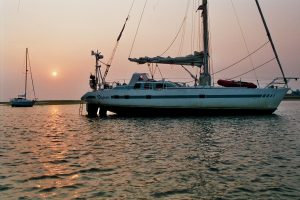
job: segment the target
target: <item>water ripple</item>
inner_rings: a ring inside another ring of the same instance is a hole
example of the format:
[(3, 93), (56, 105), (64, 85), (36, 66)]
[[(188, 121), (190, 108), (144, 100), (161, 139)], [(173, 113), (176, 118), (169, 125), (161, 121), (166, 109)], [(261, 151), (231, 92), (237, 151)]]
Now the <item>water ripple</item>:
[(9, 190), (13, 188), (12, 185), (8, 184), (4, 184), (6, 185), (0, 185), (0, 192), (3, 191)]
[(56, 175), (41, 175), (43, 176), (31, 177), (23, 181), (25, 182), (35, 180), (51, 179), (56, 179), (54, 180), (59, 179), (60, 179), (60, 176)]
[(1, 199), (299, 199), (300, 171), (300, 102), (283, 102), (276, 114), (269, 116), (186, 117), (144, 118), (127, 118), (110, 115), (106, 118), (98, 118), (92, 119), (78, 115), (78, 106), (38, 106), (28, 109), (16, 109), (6, 106), (0, 106), (0, 193)]
[(153, 197), (158, 198), (166, 197), (179, 194), (188, 194), (192, 192), (188, 189), (173, 189), (173, 190), (162, 192), (156, 192), (152, 194)]

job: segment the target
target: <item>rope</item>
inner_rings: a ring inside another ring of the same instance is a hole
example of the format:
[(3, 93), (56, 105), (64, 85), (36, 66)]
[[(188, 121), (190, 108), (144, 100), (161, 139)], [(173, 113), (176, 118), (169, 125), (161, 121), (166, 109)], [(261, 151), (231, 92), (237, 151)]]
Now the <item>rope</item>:
[[(174, 43), (177, 39), (179, 35), (179, 34), (181, 31), (185, 26), (183, 26), (187, 23), (185, 23), (187, 18), (188, 9), (190, 2), (189, 0), (187, 3), (187, 5), (184, 17), (181, 24), (179, 29), (171, 43), (164, 52), (159, 55), (160, 56), (164, 55), (173, 45)], [(181, 48), (179, 48), (179, 53), (181, 50)], [(183, 42), (182, 40), (184, 39), (181, 39), (181, 43)], [(184, 36), (184, 33), (183, 34)]]
[(238, 64), (250, 56), (254, 54), (260, 50), (270, 42), (268, 41), (266, 42), (257, 49), (248, 55), (246, 56), (234, 63), (229, 66), (217, 71), (211, 75), (214, 75), (218, 73), (228, 69)]
[(248, 71), (244, 73), (229, 79), (228, 80), (234, 79), (238, 77), (242, 76), (252, 71), (262, 67), (263, 66), (276, 59), (275, 57), (271, 59), (262, 64), (255, 68)]
[[(195, 52), (194, 51), (195, 37), (195, 17), (194, 12), (191, 12), (191, 19), (192, 23), (191, 21), (192, 26), (191, 31), (191, 53)], [(194, 11), (196, 9), (195, 6), (196, 8), (195, 3), (196, 3), (195, 0), (193, 0), (193, 4), (192, 6)]]
[[(249, 50), (245, 37), (244, 32), (241, 25), (236, 9), (234, 5), (233, 0), (231, 0), (232, 7), (236, 18), (237, 22), (239, 26), (240, 31), (242, 36), (245, 47), (247, 51), (247, 54), (251, 53), (249, 51)], [(254, 70), (254, 65), (253, 60), (251, 56), (249, 56), (250, 63), (251, 63), (252, 67)], [(259, 83), (256, 72), (257, 71), (253, 70), (254, 72), (255, 77), (258, 85), (259, 87)]]
[(158, 65), (156, 63), (156, 68), (157, 68), (160, 74), (162, 79), (163, 79), (163, 76), (160, 69)]
[(134, 45), (136, 40), (137, 34), (139, 30), (140, 25), (142, 20), (146, 5), (148, 0), (145, 0), (145, 3), (141, 14), (138, 26), (135, 34), (133, 42), (131, 47), (130, 52), (128, 57), (129, 57), (130, 59), (131, 55), (133, 48)]
[(131, 7), (128, 13), (128, 18), (130, 14), (132, 9), (135, 2), (135, 0), (133, 0)]
[(124, 31), (128, 20), (130, 16), (131, 11), (133, 7), (135, 0), (133, 0), (133, 2), (132, 3), (129, 11), (124, 24), (121, 30), (121, 31), (118, 36), (115, 46), (109, 59), (107, 63), (104, 63), (100, 61), (102, 63), (106, 65), (106, 69), (104, 73), (103, 77), (101, 76), (103, 84), (104, 83), (107, 76), (112, 63), (118, 47), (120, 39), (121, 39), (123, 32)]
[(117, 43), (119, 41), (122, 35), (125, 28), (127, 22), (130, 16), (131, 11), (133, 7), (135, 0), (133, 0), (133, 2), (132, 3), (129, 11), (126, 19), (121, 31), (119, 34), (119, 35), (117, 39)]
[(154, 69), (156, 68), (153, 67), (153, 63), (150, 64), (149, 62), (148, 65), (147, 65), (151, 75), (151, 78), (154, 79), (155, 70)]
[[(213, 57), (213, 53), (210, 53), (211, 52), (213, 52), (212, 37), (212, 35), (210, 31), (209, 32), (209, 41), (208, 39), (209, 45), (209, 50), (210, 50), (209, 55), (209, 67), (211, 72), (211, 76), (213, 85), (214, 87), (214, 81), (215, 77), (214, 76), (214, 68)], [(210, 24), (211, 20), (210, 15), (208, 15), (208, 22), (209, 22), (208, 24), (209, 28), (207, 29), (211, 30), (211, 22)], [(210, 4), (207, 5), (210, 6)]]
[(20, 6), (21, 0), (19, 0), (18, 5), (18, 13), (20, 10)]
[(30, 73), (32, 85), (32, 87), (34, 95), (34, 99), (36, 99), (36, 95), (34, 85), (32, 73), (32, 70), (30, 62), (30, 58), (28, 55), (28, 60), (30, 69)]
[(177, 56), (181, 55), (184, 43), (185, 37), (186, 27), (186, 23), (184, 23), (182, 34), (179, 47), (177, 55), (179, 55)]

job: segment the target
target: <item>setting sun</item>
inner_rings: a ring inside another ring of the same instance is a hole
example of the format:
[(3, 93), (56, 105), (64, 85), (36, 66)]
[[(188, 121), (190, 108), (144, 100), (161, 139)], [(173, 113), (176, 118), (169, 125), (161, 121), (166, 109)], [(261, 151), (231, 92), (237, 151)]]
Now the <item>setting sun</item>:
[(56, 77), (57, 76), (57, 72), (55, 71), (53, 71), (52, 74), (53, 77)]

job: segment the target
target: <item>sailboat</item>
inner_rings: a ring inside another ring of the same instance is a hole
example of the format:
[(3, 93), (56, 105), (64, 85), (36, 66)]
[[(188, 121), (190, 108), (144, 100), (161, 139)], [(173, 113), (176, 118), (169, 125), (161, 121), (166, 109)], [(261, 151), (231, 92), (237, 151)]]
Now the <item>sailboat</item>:
[[(105, 80), (107, 72), (101, 74), (99, 61), (104, 58), (99, 51), (96, 52), (92, 51), (92, 55), (96, 57), (96, 65), (95, 74), (91, 74), (90, 79), (90, 86), (93, 90), (84, 94), (81, 99), (86, 103), (86, 109), (89, 116), (106, 116), (107, 111), (126, 116), (131, 115), (153, 116), (162, 115), (213, 115), (236, 114), (272, 114), (278, 107), (288, 90), (288, 82), (290, 78), (287, 78), (284, 73), (273, 41), (258, 0), (255, 1), (266, 31), (278, 64), (282, 73), (282, 77), (276, 78), (264, 88), (257, 87), (251, 83), (228, 80), (220, 80), (220, 86), (213, 85), (210, 72), (209, 49), (208, 0), (202, 0), (202, 3), (197, 10), (201, 12), (203, 28), (203, 51), (195, 53), (191, 55), (179, 57), (151, 57), (129, 58), (129, 61), (141, 64), (156, 63), (183, 66), (195, 66), (201, 68), (199, 76), (194, 86), (188, 86), (180, 84), (176, 82), (163, 80), (155, 80), (146, 73), (134, 73), (128, 84), (122, 84), (110, 85)], [(107, 65), (106, 71), (111, 66)]]
[[(35, 104), (36, 100), (35, 93), (32, 76), (31, 67), (30, 65), (30, 70), (28, 69), (29, 67), (28, 62), (29, 64), (29, 57), (28, 48), (26, 48), (26, 56), (25, 73), (25, 87), (24, 94), (18, 95), (18, 97), (10, 100), (10, 103), (12, 107), (31, 107)], [(32, 85), (33, 90), (34, 94), (34, 99), (30, 100), (31, 99), (27, 99), (27, 91), (28, 71), (30, 71), (30, 74)]]

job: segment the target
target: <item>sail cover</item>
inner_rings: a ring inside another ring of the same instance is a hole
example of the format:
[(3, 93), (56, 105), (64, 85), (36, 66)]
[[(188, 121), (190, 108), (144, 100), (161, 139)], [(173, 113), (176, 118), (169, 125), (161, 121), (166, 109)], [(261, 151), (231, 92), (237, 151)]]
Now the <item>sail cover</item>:
[(132, 58), (128, 58), (130, 62), (135, 62), (139, 64), (152, 63), (166, 64), (183, 65), (187, 65), (201, 67), (203, 64), (204, 57), (204, 53), (195, 51), (194, 54), (189, 55), (182, 57), (159, 57), (161, 56), (153, 57), (148, 57)]

